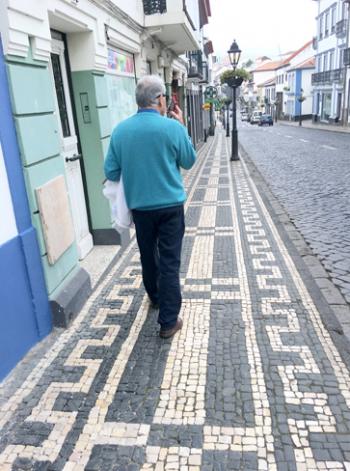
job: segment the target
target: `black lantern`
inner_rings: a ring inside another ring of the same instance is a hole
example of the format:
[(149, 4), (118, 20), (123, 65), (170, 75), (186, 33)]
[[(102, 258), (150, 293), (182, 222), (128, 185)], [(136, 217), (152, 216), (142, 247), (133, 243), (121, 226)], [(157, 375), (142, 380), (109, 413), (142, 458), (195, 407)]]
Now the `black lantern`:
[(236, 69), (240, 59), (241, 54), (241, 50), (240, 49), (235, 39), (231, 45), (230, 50), (228, 51), (230, 62), (234, 70)]
[[(237, 77), (233, 77), (232, 81), (230, 85), (232, 88), (232, 142), (231, 161), (235, 161), (239, 160), (238, 151), (238, 136), (236, 116), (236, 89), (242, 82), (241, 78), (238, 83)], [(241, 54), (241, 50), (240, 50), (236, 40), (234, 40), (228, 52), (230, 61), (234, 71), (235, 71), (239, 62)]]

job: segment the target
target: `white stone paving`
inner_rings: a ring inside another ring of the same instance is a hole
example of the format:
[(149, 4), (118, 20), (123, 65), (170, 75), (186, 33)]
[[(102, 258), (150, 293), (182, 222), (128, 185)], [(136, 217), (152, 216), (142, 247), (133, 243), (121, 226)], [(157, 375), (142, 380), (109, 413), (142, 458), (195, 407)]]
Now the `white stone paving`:
[[(183, 471), (199, 471), (204, 462), (204, 454), (210, 452), (256, 453), (258, 470), (276, 471), (278, 467), (275, 456), (275, 441), (263, 361), (254, 319), (253, 306), (255, 302), (247, 269), (247, 256), (253, 268), (254, 285), (259, 291), (260, 310), (267, 339), (272, 352), (279, 354), (293, 353), (298, 359), (297, 363), (284, 363), (277, 366), (285, 403), (297, 407), (308, 406), (314, 410), (314, 419), (297, 420), (291, 417), (285, 417), (294, 449), (296, 471), (337, 470), (350, 470), (350, 462), (316, 460), (310, 441), (310, 433), (336, 434), (337, 421), (329, 402), (329, 395), (325, 392), (306, 391), (299, 386), (298, 375), (321, 375), (320, 367), (312, 347), (303, 342), (293, 345), (283, 343), (285, 336), (302, 334), (301, 322), (292, 304), (293, 299), (280, 263), (282, 259), (336, 377), (340, 394), (350, 410), (350, 382), (349, 373), (321, 319), (320, 315), (254, 184), (248, 175), (243, 163), (234, 163), (234, 177), (228, 173), (229, 185), (221, 185), (229, 190), (230, 201), (218, 201), (219, 177), (222, 167), (220, 160), (223, 152), (229, 154), (222, 132), (208, 147), (206, 152), (211, 156), (215, 146), (214, 156), (202, 202), (192, 200), (205, 164), (203, 157), (199, 173), (189, 172), (184, 176), (189, 192), (186, 207), (201, 208), (198, 227), (186, 227), (186, 237), (194, 239), (188, 270), (181, 280), (184, 298), (181, 313), (184, 323), (182, 330), (171, 341), (160, 389), (160, 395), (153, 419), (153, 424), (180, 426), (203, 426), (203, 447), (163, 446), (152, 446), (148, 443), (152, 425), (144, 423), (113, 422), (107, 419), (107, 413), (114, 399), (121, 379), (147, 317), (149, 304), (145, 294), (134, 321), (112, 365), (104, 386), (99, 393), (63, 470), (83, 471), (89, 461), (94, 445), (112, 445), (142, 447), (145, 451), (145, 462), (140, 469), (158, 471), (176, 470)], [(212, 301), (221, 300), (236, 300), (240, 302), (245, 335), (245, 348), (248, 361), (248, 372), (253, 401), (253, 426), (224, 426), (207, 423), (206, 394), (211, 308)], [(88, 347), (110, 347), (119, 334), (120, 326), (108, 322), (109, 309), (100, 307), (90, 327), (97, 330), (106, 329), (100, 339), (77, 339), (75, 346), (65, 362), (65, 366), (84, 368), (79, 381), (51, 382), (25, 421), (54, 425), (51, 432), (41, 446), (27, 446), (9, 443), (0, 456), (0, 471), (10, 470), (17, 457), (54, 462), (76, 420), (77, 412), (62, 412), (54, 410), (55, 402), (61, 392), (75, 392), (88, 393), (102, 363), (101, 359), (85, 359), (84, 353)], [(126, 266), (119, 277), (121, 285), (115, 275), (136, 243), (134, 239), (115, 267), (98, 288), (74, 322), (37, 366), (18, 390), (0, 410), (0, 427), (4, 425), (21, 405), (21, 401), (35, 388), (43, 373), (78, 332), (84, 319), (104, 287), (115, 278), (115, 285), (106, 298), (121, 303), (113, 314), (127, 316), (133, 301), (133, 296), (122, 294), (124, 288), (139, 289), (142, 284), (141, 274), (135, 274), (136, 265)], [(216, 237), (232, 237), (238, 272), (237, 276), (215, 277), (213, 270), (215, 257), (214, 244)], [(217, 210), (218, 206), (231, 208), (232, 226), (216, 227)], [(131, 261), (137, 264), (140, 258), (135, 254)], [(240, 223), (238, 215), (242, 217), (244, 224)], [(263, 228), (268, 227), (270, 234)]]

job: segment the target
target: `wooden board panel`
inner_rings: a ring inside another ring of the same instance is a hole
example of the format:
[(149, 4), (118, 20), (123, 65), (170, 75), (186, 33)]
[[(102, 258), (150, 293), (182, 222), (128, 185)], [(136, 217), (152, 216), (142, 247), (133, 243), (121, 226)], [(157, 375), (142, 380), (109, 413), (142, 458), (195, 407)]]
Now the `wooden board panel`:
[(74, 232), (67, 191), (65, 180), (62, 174), (36, 189), (36, 193), (45, 242), (48, 260), (52, 266), (66, 250), (71, 246), (74, 241)]

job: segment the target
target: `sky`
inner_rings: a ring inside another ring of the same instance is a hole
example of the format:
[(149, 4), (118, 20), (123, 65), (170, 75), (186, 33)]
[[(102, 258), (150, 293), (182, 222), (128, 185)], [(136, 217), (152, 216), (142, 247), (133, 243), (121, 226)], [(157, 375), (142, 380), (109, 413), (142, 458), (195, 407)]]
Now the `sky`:
[(254, 59), (259, 56), (266, 55), (272, 58), (277, 58), (278, 54), (296, 50), (302, 46), (315, 35), (316, 25), (315, 17), (317, 13), (317, 2), (310, 0), (210, 0), (211, 10), (212, 15), (209, 19), (209, 35), (213, 43), (214, 53), (220, 57), (225, 56), (232, 42), (236, 40), (242, 52), (241, 62), (250, 59)]

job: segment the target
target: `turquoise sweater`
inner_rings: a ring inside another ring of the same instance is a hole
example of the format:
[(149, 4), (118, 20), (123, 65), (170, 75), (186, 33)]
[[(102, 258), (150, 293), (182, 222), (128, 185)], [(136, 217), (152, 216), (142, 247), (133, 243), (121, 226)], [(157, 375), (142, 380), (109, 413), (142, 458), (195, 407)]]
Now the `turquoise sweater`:
[(156, 110), (141, 110), (136, 114), (120, 123), (113, 131), (104, 167), (106, 178), (113, 181), (119, 181), (122, 172), (126, 201), (129, 209), (137, 209), (146, 210), (172, 206), (183, 203), (186, 198), (180, 168), (190, 169), (194, 163), (196, 157), (195, 152), (185, 127), (176, 120), (161, 116)]

